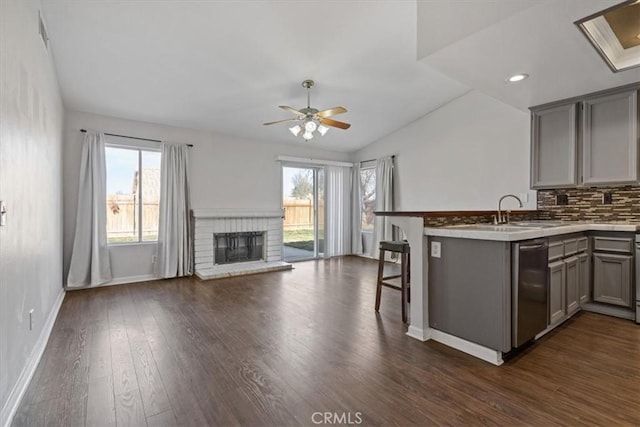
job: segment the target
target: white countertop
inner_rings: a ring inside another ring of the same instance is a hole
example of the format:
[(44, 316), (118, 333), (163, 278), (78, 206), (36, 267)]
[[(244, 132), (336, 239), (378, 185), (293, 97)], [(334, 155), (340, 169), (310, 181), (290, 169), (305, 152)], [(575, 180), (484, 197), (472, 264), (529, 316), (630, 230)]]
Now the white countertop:
[(514, 229), (514, 227), (485, 224), (481, 225), (487, 229), (479, 229), (474, 225), (462, 225), (442, 227), (424, 227), (424, 236), (432, 236), (501, 241), (515, 241), (526, 240), (557, 235), (590, 231), (611, 231), (630, 232), (635, 233), (640, 231), (640, 223), (618, 222), (567, 222), (556, 226), (545, 228), (521, 227)]

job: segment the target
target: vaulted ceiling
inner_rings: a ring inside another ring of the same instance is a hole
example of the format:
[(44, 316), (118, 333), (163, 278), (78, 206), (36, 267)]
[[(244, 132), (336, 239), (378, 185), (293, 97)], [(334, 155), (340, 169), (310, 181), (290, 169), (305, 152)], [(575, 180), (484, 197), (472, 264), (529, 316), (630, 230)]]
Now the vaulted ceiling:
[[(616, 3), (608, 0), (480, 0), (378, 1), (161, 1), (150, 0), (98, 1), (43, 0), (44, 14), (66, 108), (131, 119), (208, 130), (252, 139), (297, 144), (310, 144), (330, 150), (353, 151), (370, 143), (475, 88), (523, 110), (529, 105), (640, 79), (635, 70), (613, 74), (571, 22)], [(290, 134), (284, 124), (265, 127), (262, 123), (291, 117), (276, 106), (306, 107), (306, 93), (299, 83), (308, 78), (316, 80), (311, 102), (318, 110), (343, 105), (350, 111), (335, 118), (353, 124), (348, 131), (333, 129), (325, 136), (306, 142)], [(510, 72), (528, 72), (532, 77), (518, 86), (503, 84)]]

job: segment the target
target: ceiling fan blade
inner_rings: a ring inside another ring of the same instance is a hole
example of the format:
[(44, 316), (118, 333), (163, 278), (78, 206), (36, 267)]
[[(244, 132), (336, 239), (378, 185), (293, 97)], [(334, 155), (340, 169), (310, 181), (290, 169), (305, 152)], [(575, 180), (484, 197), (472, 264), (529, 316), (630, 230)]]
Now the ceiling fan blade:
[(336, 115), (345, 113), (347, 112), (346, 108), (339, 106), (340, 107), (335, 107), (325, 110), (316, 113), (317, 117), (324, 118)]
[(320, 118), (320, 123), (324, 125), (335, 127), (343, 129), (349, 129), (351, 125), (347, 123), (334, 120), (326, 118)]
[(279, 108), (289, 111), (297, 115), (303, 115), (305, 114), (291, 107), (287, 106), (279, 106)]
[(276, 121), (264, 123), (263, 125), (270, 125), (287, 122), (298, 121), (300, 120), (297, 118), (291, 118), (293, 119), (288, 119)]

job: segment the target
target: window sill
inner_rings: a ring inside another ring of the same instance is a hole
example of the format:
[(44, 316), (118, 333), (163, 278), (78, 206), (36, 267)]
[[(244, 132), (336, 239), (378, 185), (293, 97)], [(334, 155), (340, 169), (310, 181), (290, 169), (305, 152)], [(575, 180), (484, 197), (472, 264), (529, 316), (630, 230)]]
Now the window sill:
[(142, 246), (157, 245), (159, 241), (146, 241), (142, 242), (132, 242), (112, 243), (108, 243), (107, 246), (110, 247), (123, 247)]

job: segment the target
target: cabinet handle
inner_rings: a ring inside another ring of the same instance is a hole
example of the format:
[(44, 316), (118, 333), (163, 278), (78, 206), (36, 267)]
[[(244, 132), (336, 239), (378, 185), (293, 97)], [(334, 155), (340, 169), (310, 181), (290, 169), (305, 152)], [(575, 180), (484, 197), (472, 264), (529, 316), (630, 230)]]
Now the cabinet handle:
[(545, 245), (543, 242), (542, 244), (530, 245), (521, 245), (519, 248), (522, 250), (529, 250), (541, 248), (545, 246)]

